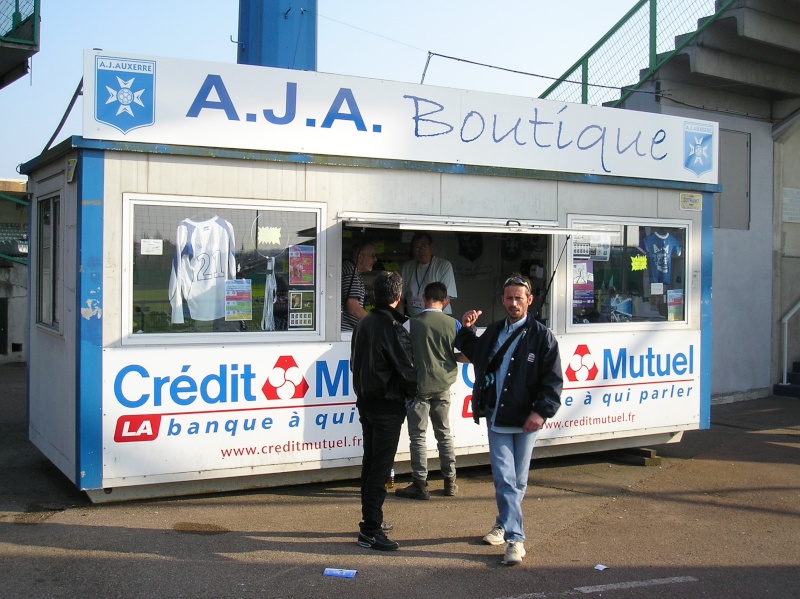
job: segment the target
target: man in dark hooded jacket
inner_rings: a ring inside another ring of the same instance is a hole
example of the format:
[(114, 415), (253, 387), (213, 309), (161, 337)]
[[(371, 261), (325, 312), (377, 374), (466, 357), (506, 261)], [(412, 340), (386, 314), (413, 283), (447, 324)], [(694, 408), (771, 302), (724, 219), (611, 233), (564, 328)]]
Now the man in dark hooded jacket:
[(357, 397), (357, 406), (362, 427), (364, 453), (362, 462), (361, 487), (362, 520), (359, 526), (358, 544), (363, 547), (387, 551), (399, 549), (399, 544), (388, 539), (383, 529), (383, 504), (387, 493), (385, 483), (389, 479), (406, 413), (406, 404), (416, 396), (417, 384), (407, 318), (396, 309), (401, 297), (402, 279), (397, 272), (381, 272), (374, 282), (375, 308), (357, 324), (352, 337), (350, 365), (353, 375), (353, 387)]

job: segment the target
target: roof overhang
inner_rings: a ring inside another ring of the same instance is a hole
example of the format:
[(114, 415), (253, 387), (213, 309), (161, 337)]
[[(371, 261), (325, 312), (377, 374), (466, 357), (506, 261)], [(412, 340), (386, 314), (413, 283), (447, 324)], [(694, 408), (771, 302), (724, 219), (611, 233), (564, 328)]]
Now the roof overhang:
[(498, 219), (474, 217), (419, 215), (413, 214), (395, 214), (364, 212), (340, 211), (336, 216), (342, 222), (366, 228), (468, 232), (511, 233), (554, 235), (591, 234), (589, 231), (559, 227), (557, 221), (536, 221), (520, 219)]

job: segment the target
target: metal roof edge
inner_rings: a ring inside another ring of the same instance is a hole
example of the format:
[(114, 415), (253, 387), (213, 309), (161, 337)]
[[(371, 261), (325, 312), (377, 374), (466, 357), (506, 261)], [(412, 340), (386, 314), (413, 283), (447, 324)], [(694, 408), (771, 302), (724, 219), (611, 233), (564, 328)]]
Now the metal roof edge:
[(44, 165), (57, 159), (73, 149), (81, 147), (82, 138), (78, 136), (70, 136), (60, 142), (51, 148), (47, 149), (37, 156), (19, 165), (18, 170), (20, 174), (27, 175), (34, 170)]
[(415, 171), (522, 178), (570, 182), (664, 188), (689, 191), (718, 192), (722, 190), (721, 184), (708, 184), (581, 173), (573, 173), (501, 167), (358, 157), (318, 154), (295, 153), (193, 146), (85, 139), (79, 136), (73, 136), (60, 143), (38, 157), (22, 165), (21, 172), (25, 174), (73, 148), (203, 157), (335, 166), (410, 170)]

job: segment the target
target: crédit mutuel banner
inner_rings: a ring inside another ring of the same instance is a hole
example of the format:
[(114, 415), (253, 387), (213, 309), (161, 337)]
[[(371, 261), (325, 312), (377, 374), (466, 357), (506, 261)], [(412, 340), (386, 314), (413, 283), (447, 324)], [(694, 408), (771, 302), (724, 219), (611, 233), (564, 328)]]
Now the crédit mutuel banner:
[(708, 184), (718, 183), (718, 123), (655, 114), (415, 84), (255, 66), (204, 62), (86, 51), (84, 61), (84, 98), (83, 137), (90, 139), (402, 160), (630, 177)]
[[(288, 343), (230, 347), (213, 352), (204, 347), (104, 349), (103, 362), (103, 486), (116, 486), (323, 468), (359, 463), (363, 452), (361, 429), (351, 384), (348, 343)], [(674, 332), (662, 334), (656, 348), (647, 334), (609, 335), (562, 336), (558, 338), (564, 372), (562, 407), (539, 434), (539, 443), (558, 444), (637, 436), (698, 428), (700, 403), (700, 332)], [(461, 364), (456, 384), (452, 386), (451, 426), (458, 455), (488, 451), (485, 421), (474, 424), (470, 404), (473, 385), (471, 366)], [(408, 434), (402, 433), (398, 459), (408, 459)], [(429, 430), (427, 447), (435, 453), (436, 441)]]

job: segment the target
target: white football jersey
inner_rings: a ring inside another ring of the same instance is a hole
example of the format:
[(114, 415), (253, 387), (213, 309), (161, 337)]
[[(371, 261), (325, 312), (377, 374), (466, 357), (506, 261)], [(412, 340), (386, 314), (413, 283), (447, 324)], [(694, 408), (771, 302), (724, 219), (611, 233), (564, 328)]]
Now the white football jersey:
[(176, 245), (169, 285), (169, 297), (172, 308), (172, 323), (184, 323), (183, 302), (185, 298), (192, 320), (209, 321), (224, 317), (225, 313), (225, 280), (236, 278), (235, 244), (233, 226), (227, 221), (215, 215), (210, 219), (200, 222), (184, 219), (179, 223), (176, 233)]

